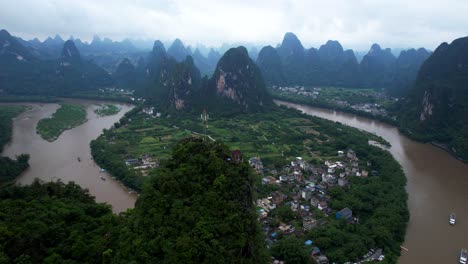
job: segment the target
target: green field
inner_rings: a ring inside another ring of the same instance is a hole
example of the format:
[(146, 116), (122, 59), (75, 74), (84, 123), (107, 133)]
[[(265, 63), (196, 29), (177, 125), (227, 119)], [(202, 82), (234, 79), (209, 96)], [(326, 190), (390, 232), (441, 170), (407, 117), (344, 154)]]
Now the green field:
[(60, 108), (49, 118), (45, 118), (40, 120), (37, 125), (37, 133), (44, 139), (49, 141), (53, 141), (57, 139), (63, 131), (67, 130), (80, 125), (86, 121), (86, 117), (87, 113), (83, 106), (74, 104), (62, 104)]
[[(371, 139), (389, 145), (383, 139), (369, 133), (365, 133), (349, 127), (337, 125), (319, 118), (307, 116), (293, 110), (280, 107), (275, 107), (274, 111), (244, 114), (228, 117), (212, 114), (208, 122), (207, 140), (221, 141), (231, 148), (241, 150), (245, 157), (260, 156), (266, 167), (273, 168), (280, 168), (299, 155), (308, 161), (316, 164), (335, 157), (338, 150), (350, 147), (357, 148), (367, 145), (367, 140)], [(179, 114), (178, 116), (153, 118), (141, 113), (131, 115), (131, 123), (126, 116), (114, 129), (108, 130), (94, 142), (101, 148), (107, 161), (114, 159), (114, 165), (122, 163), (126, 156), (136, 158), (145, 154), (150, 154), (157, 159), (164, 160), (170, 158), (171, 150), (176, 143), (182, 139), (189, 136), (203, 137), (203, 125), (198, 114)], [(351, 145), (348, 138), (359, 137)]]
[(99, 108), (94, 111), (97, 115), (102, 116), (107, 116), (114, 115), (120, 112), (120, 108), (115, 105), (111, 104), (103, 104), (105, 105), (100, 105)]

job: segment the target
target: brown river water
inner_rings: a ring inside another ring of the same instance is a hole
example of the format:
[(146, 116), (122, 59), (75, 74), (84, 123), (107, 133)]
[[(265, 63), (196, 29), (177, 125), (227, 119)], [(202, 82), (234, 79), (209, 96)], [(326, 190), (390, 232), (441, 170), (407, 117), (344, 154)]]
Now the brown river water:
[[(444, 151), (431, 145), (416, 142), (405, 137), (396, 128), (380, 122), (344, 113), (285, 102), (276, 101), (276, 103), (292, 107), (307, 113), (374, 133), (386, 139), (392, 146), (389, 150), (396, 160), (403, 166), (407, 179), (407, 190), (409, 197), (410, 220), (404, 245), (409, 251), (403, 251), (399, 263), (458, 263), (459, 252), (462, 247), (468, 248), (468, 165), (454, 158)], [(128, 190), (104, 173), (99, 173), (99, 168), (91, 158), (89, 142), (99, 136), (104, 128), (109, 128), (133, 107), (128, 105), (117, 104), (122, 110), (115, 116), (99, 117), (92, 111), (102, 102), (78, 100), (70, 100), (73, 102), (83, 104), (88, 111), (88, 121), (80, 126), (66, 131), (54, 142), (47, 142), (35, 133), (38, 120), (51, 115), (59, 106), (55, 104), (19, 103), (31, 106), (31, 110), (25, 112), (15, 118), (12, 142), (5, 146), (3, 155), (13, 157), (21, 153), (31, 154), (30, 168), (17, 179), (18, 184), (29, 184), (36, 178), (47, 181), (60, 179), (65, 182), (74, 181), (83, 187), (88, 189), (98, 202), (106, 202), (112, 205), (114, 212), (120, 212), (134, 206), (136, 195), (128, 193)], [(449, 215), (452, 211), (457, 214), (457, 224), (453, 226), (448, 225)], [(99, 176), (104, 176), (106, 181), (101, 180)], [(78, 162), (77, 157), (82, 159)]]
[[(29, 184), (36, 178), (46, 181), (57, 180), (59, 179), (64, 182), (73, 181), (83, 187), (88, 189), (98, 202), (106, 202), (112, 205), (114, 212), (118, 213), (134, 206), (136, 194), (129, 194), (129, 190), (121, 186), (119, 182), (114, 180), (105, 173), (99, 173), (99, 167), (92, 159), (89, 145), (90, 141), (98, 137), (104, 128), (108, 129), (134, 106), (115, 103), (121, 110), (118, 114), (110, 116), (100, 117), (94, 113), (94, 109), (98, 108), (97, 104), (101, 104), (104, 102), (81, 100), (67, 100), (65, 101), (83, 104), (86, 108), (88, 121), (77, 127), (63, 132), (56, 141), (50, 142), (42, 139), (36, 132), (36, 125), (40, 119), (51, 116), (58, 108), (59, 104), (21, 103), (17, 104), (30, 106), (31, 109), (21, 114), (14, 119), (13, 128), (13, 137), (11, 142), (5, 146), (2, 155), (13, 157), (22, 153), (30, 153), (30, 167), (16, 181), (20, 184)], [(102, 180), (99, 176), (103, 176), (106, 180)], [(81, 162), (77, 161), (80, 156)]]
[[(312, 107), (280, 101), (275, 103), (300, 110), (305, 113), (341, 123), (376, 134), (391, 143), (390, 151), (393, 156), (402, 166), (407, 178), (407, 190), (409, 197), (408, 203), (410, 215), (405, 241), (402, 245), (410, 251), (403, 251), (398, 263), (406, 264), (415, 263), (432, 263), (436, 264), (447, 263), (458, 263), (460, 248), (468, 248), (468, 165), (456, 159), (444, 151), (429, 144), (424, 144), (411, 140), (399, 133), (397, 128), (377, 121), (331, 110)], [(448, 222), (450, 212), (456, 212), (456, 225), (450, 226)]]

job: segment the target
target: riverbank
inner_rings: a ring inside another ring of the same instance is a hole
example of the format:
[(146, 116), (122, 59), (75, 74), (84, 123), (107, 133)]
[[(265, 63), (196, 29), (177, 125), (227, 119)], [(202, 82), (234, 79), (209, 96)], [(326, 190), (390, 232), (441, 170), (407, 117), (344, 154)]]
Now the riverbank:
[(273, 94), (273, 99), (278, 100), (285, 101), (293, 103), (307, 105), (309, 106), (323, 108), (347, 113), (363, 117), (368, 118), (374, 119), (394, 126), (398, 126), (397, 121), (389, 117), (377, 115), (370, 113), (353, 109), (354, 108), (335, 105), (329, 104), (324, 102), (320, 102), (311, 100), (295, 98), (293, 97), (281, 96)]
[(36, 127), (39, 120), (49, 117), (58, 109), (59, 104), (37, 103), (21, 103), (31, 108), (14, 119), (13, 126), (13, 134), (11, 142), (6, 145), (2, 155), (12, 158), (22, 153), (30, 153), (29, 168), (16, 178), (16, 184), (27, 185), (32, 183), (35, 178), (45, 182), (60, 180), (65, 183), (72, 181), (78, 184), (84, 189), (88, 189), (90, 194), (96, 197), (96, 201), (110, 204), (114, 213), (125, 211), (129, 208), (133, 208), (137, 195), (132, 193), (118, 181), (113, 180), (109, 174), (99, 172), (100, 168), (93, 160), (90, 151), (89, 142), (101, 135), (104, 129), (108, 129), (126, 113), (132, 109), (133, 105), (123, 104), (116, 104), (122, 110), (115, 115), (99, 117), (94, 112), (98, 105), (109, 102), (66, 99), (67, 103), (83, 105), (87, 113), (87, 121), (81, 125), (65, 131), (55, 141), (51, 142), (42, 139), (36, 132)]
[(457, 159), (465, 163), (468, 163), (468, 160), (463, 158), (455, 152), (449, 147), (445, 143), (441, 143), (432, 141), (424, 140), (423, 138), (419, 137), (406, 128), (402, 127), (400, 123), (396, 120), (389, 117), (374, 115), (370, 113), (359, 111), (349, 107), (341, 107), (341, 106), (322, 103), (305, 99), (301, 99), (290, 97), (275, 95), (271, 95), (275, 100), (279, 100), (288, 102), (322, 108), (346, 113), (366, 118), (372, 119), (377, 121), (382, 122), (395, 127), (403, 134), (408, 137), (419, 142), (431, 144), (445, 151), (452, 156)]
[[(29, 162), (29, 154), (21, 154), (17, 156), (15, 160), (8, 157), (0, 157), (0, 187), (11, 184), (15, 179), (19, 175), (26, 169), (29, 167), (28, 160)], [(20, 105), (0, 105), (0, 153), (2, 153), (4, 146), (11, 141), (12, 135), (13, 123), (13, 119), (20, 114), (28, 109), (26, 106)]]

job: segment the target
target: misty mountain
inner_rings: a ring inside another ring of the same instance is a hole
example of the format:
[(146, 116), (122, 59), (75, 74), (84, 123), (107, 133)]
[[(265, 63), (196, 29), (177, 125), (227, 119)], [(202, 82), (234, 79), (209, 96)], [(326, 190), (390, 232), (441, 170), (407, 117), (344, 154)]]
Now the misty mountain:
[(406, 96), (410, 89), (414, 84), (415, 79), (416, 81), (417, 74), (421, 66), (431, 53), (423, 48), (417, 50), (413, 49), (405, 50), (401, 51), (399, 56), (395, 62), (393, 66), (391, 79), (391, 86), (389, 86), (387, 90), (391, 95), (396, 96)]
[(373, 44), (367, 55), (364, 56), (360, 64), (360, 70), (363, 78), (362, 82), (363, 86), (368, 87), (388, 87), (390, 84), (390, 78), (393, 65), (397, 59), (393, 54), (389, 48), (383, 49), (377, 44)]
[[(360, 62), (353, 50), (344, 50), (341, 44), (335, 40), (330, 40), (318, 49), (313, 48), (305, 49), (298, 38), (291, 32), (285, 34), (282, 43), (276, 48), (270, 47), (262, 49), (257, 58), (257, 62), (268, 85), (281, 85), (330, 86), (351, 87), (386, 88), (390, 94), (400, 96), (405, 94), (411, 84), (416, 78), (416, 74), (423, 61), (427, 58), (428, 54), (424, 49), (416, 51), (408, 50), (401, 53), (398, 59), (393, 55), (390, 49), (382, 49), (378, 44), (374, 44)], [(275, 53), (280, 57), (278, 62)]]
[(280, 58), (276, 49), (271, 46), (266, 46), (260, 50), (257, 61), (256, 62), (262, 74), (265, 81), (269, 85), (277, 84), (281, 85), (285, 83), (285, 78), (284, 76), (282, 63)]
[(190, 53), (185, 47), (180, 39), (175, 39), (175, 40), (172, 44), (168, 49), (167, 52), (169, 56), (173, 57), (176, 61), (180, 62), (184, 60), (189, 55), (191, 55), (191, 51)]
[(137, 75), (135, 66), (134, 66), (128, 58), (125, 58), (119, 65), (113, 75), (113, 77), (115, 81), (116, 87), (123, 89), (133, 90), (134, 89), (137, 82)]
[[(108, 73), (98, 66), (89, 61), (83, 60), (73, 41), (69, 40), (63, 43), (60, 53), (56, 58), (47, 60), (41, 59), (33, 55), (28, 47), (23, 46), (17, 39), (13, 37), (5, 30), (0, 30), (0, 85), (2, 92), (9, 94), (45, 95), (49, 96), (54, 95), (68, 95), (78, 91), (88, 90), (106, 86), (112, 85), (112, 80)], [(59, 36), (54, 39), (50, 38), (49, 43), (58, 43), (61, 39)]]

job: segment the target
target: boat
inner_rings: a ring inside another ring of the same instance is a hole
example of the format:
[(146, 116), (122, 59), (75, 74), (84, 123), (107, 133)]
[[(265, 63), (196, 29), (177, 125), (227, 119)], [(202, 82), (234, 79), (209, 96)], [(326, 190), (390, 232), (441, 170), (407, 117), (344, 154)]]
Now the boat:
[(456, 217), (455, 213), (451, 213), (449, 219), (449, 223), (450, 225), (454, 225), (456, 221)]
[(460, 254), (460, 258), (459, 262), (462, 264), (466, 264), (467, 262), (468, 255), (467, 250), (463, 248), (463, 250), (462, 248)]
[(106, 181), (106, 179), (102, 176), (100, 176), (100, 179), (104, 181)]

